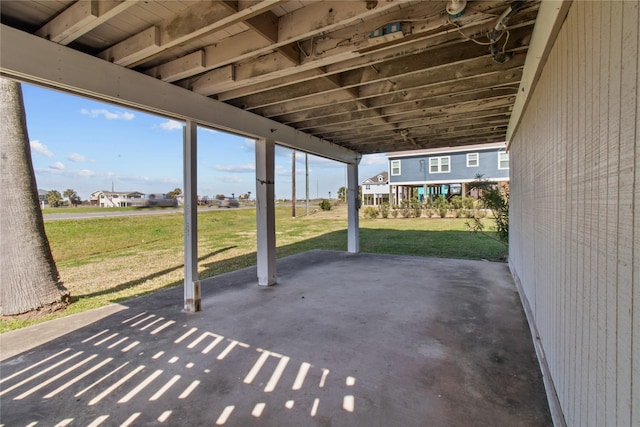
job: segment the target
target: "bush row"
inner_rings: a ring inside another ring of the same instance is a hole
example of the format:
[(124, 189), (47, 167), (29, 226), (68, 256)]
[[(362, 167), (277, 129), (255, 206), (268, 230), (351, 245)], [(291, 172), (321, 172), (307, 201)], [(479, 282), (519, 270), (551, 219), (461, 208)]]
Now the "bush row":
[(388, 203), (384, 203), (376, 207), (366, 207), (363, 211), (364, 217), (374, 219), (379, 217), (386, 218), (390, 216), (396, 219), (399, 215), (405, 218), (417, 218), (423, 215), (430, 218), (437, 216), (444, 218), (448, 216), (453, 216), (457, 218), (465, 217), (468, 218), (486, 216), (482, 204), (471, 198), (463, 198), (459, 196), (454, 196), (447, 200), (442, 195), (432, 200), (429, 200), (423, 203), (415, 199), (411, 200), (403, 200), (400, 205), (394, 205), (392, 206)]

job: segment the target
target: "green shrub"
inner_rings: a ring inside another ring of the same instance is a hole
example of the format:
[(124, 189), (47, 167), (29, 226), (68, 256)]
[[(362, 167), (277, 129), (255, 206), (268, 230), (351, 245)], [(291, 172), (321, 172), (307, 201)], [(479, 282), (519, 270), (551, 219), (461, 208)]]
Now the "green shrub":
[(324, 211), (330, 211), (332, 206), (330, 201), (325, 199), (319, 203), (319, 207)]
[(436, 212), (437, 210), (437, 212), (441, 218), (445, 218), (447, 215), (448, 211), (451, 207), (451, 206), (448, 201), (447, 201), (443, 195), (439, 195), (438, 197), (434, 199), (433, 203), (433, 207)]
[(389, 203), (382, 203), (382, 204), (378, 206), (378, 210), (382, 218), (388, 218), (390, 209), (389, 207)]
[(428, 218), (432, 218), (434, 214), (434, 213), (433, 209), (426, 209), (425, 213)]
[(460, 196), (456, 195), (452, 197), (451, 197), (449, 201), (449, 202), (452, 207), (452, 208), (457, 210), (462, 208), (463, 206), (463, 200)]
[(470, 210), (474, 209), (475, 206), (475, 202), (473, 198), (469, 197), (466, 197), (462, 199), (463, 201), (463, 206), (465, 209)]
[(422, 206), (420, 202), (416, 200), (412, 200), (411, 203), (413, 217), (419, 218), (421, 216), (422, 212)]
[(397, 218), (398, 214), (398, 210), (394, 208), (395, 209), (391, 210), (391, 214), (393, 218)]
[(412, 211), (410, 201), (406, 199), (405, 199), (401, 202), (400, 209), (400, 214), (405, 218), (410, 218), (413, 212)]
[(378, 211), (376, 208), (369, 206), (364, 209), (364, 215), (366, 218), (370, 218), (373, 219), (377, 218), (379, 212)]
[[(498, 183), (489, 181), (482, 178), (482, 175), (478, 175), (473, 183), (471, 183), (471, 188), (478, 188), (481, 192), (480, 202), (483, 208), (491, 210), (495, 220), (497, 230), (498, 240), (508, 246), (509, 234), (509, 196), (508, 192), (503, 193), (500, 189)], [(483, 226), (479, 226), (480, 212), (486, 217), (486, 212), (482, 211), (478, 211), (472, 223), (467, 222), (467, 226), (473, 231), (482, 231)]]
[(491, 209), (496, 223), (498, 238), (503, 244), (508, 244), (509, 222), (509, 201), (508, 194), (503, 194), (498, 188), (491, 188), (489, 189), (484, 189), (482, 195), (482, 202), (485, 207)]
[(460, 208), (456, 209), (455, 208), (454, 213), (456, 218), (461, 218), (463, 215), (463, 210)]

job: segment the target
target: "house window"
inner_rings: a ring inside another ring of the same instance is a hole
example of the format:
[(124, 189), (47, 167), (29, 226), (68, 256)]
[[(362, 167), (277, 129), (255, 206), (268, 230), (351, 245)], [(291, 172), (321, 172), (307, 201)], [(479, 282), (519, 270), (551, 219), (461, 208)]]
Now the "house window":
[(368, 190), (370, 190), (370, 185), (365, 185), (365, 189)]
[(391, 163), (391, 174), (392, 176), (396, 176), (401, 175), (401, 167), (400, 160), (392, 160)]
[(430, 173), (450, 173), (450, 156), (444, 156), (442, 157), (433, 157), (429, 159)]
[(466, 156), (467, 167), (478, 167), (479, 165), (479, 153), (468, 153)]
[(383, 182), (384, 181), (384, 177), (382, 176), (378, 176), (378, 180), (379, 182)]
[(500, 151), (499, 153), (498, 151), (498, 169), (509, 169), (509, 157), (508, 153), (504, 151)]

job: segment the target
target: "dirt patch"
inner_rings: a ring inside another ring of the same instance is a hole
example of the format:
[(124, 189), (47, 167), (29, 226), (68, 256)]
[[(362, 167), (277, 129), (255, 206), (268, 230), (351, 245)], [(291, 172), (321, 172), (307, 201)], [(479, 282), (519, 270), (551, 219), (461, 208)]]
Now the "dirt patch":
[(297, 208), (297, 213), (299, 218), (317, 219), (334, 219), (347, 218), (347, 204), (342, 203), (336, 206), (332, 206), (331, 210), (327, 211), (323, 211), (317, 206), (310, 206), (310, 212), (308, 218), (306, 215), (306, 208)]

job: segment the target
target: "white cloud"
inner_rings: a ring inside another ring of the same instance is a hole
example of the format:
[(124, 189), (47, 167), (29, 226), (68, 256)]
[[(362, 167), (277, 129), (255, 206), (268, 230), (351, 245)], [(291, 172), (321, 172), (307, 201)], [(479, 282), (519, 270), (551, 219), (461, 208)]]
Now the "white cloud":
[(167, 120), (167, 121), (160, 124), (159, 127), (162, 129), (167, 131), (180, 130), (183, 128), (183, 124), (180, 122), (173, 120)]
[(129, 112), (123, 111), (115, 111), (115, 112), (104, 109), (91, 109), (93, 110), (82, 109), (80, 114), (86, 115), (92, 118), (97, 118), (101, 116), (108, 120), (132, 120), (135, 116), (134, 114)]
[(90, 159), (83, 155), (78, 153), (70, 153), (67, 155), (67, 159), (73, 162), (78, 162), (76, 163), (85, 162), (92, 162), (95, 160)]
[(59, 162), (56, 162), (51, 165), (50, 164), (50, 168), (57, 170), (64, 170), (65, 168), (64, 164), (58, 161)]
[(291, 175), (291, 170), (288, 166), (286, 169), (283, 165), (277, 164), (274, 169), (274, 174), (277, 176), (283, 176), (290, 177)]
[(255, 172), (255, 165), (251, 164), (246, 164), (242, 165), (213, 165), (211, 168), (218, 171), (227, 172), (246, 173)]
[(241, 147), (242, 151), (251, 152), (255, 150), (255, 140), (250, 138), (244, 138), (244, 142), (242, 146)]
[(48, 147), (37, 140), (32, 140), (34, 141), (30, 141), (30, 145), (32, 152), (35, 152), (49, 158), (53, 157), (55, 155), (47, 148)]
[(227, 175), (229, 176), (224, 176), (219, 179), (222, 181), (222, 182), (231, 184), (236, 183), (241, 183), (244, 181), (240, 177), (232, 175)]
[(388, 161), (388, 159), (386, 155), (386, 153), (375, 153), (377, 154), (373, 154), (365, 155), (362, 157), (361, 164), (369, 166), (370, 165), (387, 165)]

